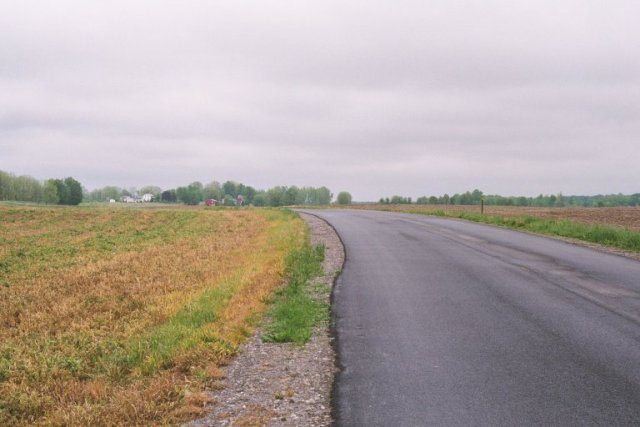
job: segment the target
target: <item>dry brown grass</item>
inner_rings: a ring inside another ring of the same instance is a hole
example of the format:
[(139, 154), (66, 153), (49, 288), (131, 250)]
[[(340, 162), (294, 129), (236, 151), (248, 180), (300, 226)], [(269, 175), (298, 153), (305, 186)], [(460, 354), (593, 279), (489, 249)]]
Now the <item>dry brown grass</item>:
[(304, 241), (304, 225), (287, 212), (250, 210), (58, 208), (0, 207), (0, 424), (83, 425), (123, 425), (178, 422), (199, 415), (207, 399), (201, 391), (220, 379), (219, 365), (225, 363), (250, 332), (269, 295), (280, 284), (286, 254)]

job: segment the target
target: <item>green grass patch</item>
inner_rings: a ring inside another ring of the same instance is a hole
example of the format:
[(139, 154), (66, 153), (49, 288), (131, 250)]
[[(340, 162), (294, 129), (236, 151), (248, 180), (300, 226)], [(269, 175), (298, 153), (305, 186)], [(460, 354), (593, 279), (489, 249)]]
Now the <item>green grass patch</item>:
[[(193, 348), (205, 342), (214, 340), (221, 344), (220, 339), (207, 332), (205, 327), (216, 321), (221, 310), (225, 308), (241, 283), (236, 277), (227, 280), (219, 287), (205, 290), (200, 297), (190, 302), (173, 317), (163, 324), (156, 327), (145, 336), (134, 340), (127, 345), (126, 370), (138, 367), (143, 375), (151, 375), (162, 369), (166, 369), (172, 366), (174, 356), (177, 352)], [(235, 353), (235, 349), (227, 348), (229, 354)], [(230, 346), (225, 344), (225, 348)]]
[(314, 248), (307, 244), (303, 248), (293, 251), (287, 258), (286, 271), (287, 285), (276, 292), (271, 309), (269, 310), (270, 320), (266, 328), (263, 340), (267, 342), (291, 342), (302, 345), (310, 339), (314, 326), (319, 322), (328, 320), (329, 314), (329, 304), (320, 298), (314, 298), (314, 295), (326, 295), (329, 291), (328, 286), (318, 286), (312, 287), (308, 284), (309, 280), (322, 274), (321, 262), (324, 258), (324, 245), (319, 245)]

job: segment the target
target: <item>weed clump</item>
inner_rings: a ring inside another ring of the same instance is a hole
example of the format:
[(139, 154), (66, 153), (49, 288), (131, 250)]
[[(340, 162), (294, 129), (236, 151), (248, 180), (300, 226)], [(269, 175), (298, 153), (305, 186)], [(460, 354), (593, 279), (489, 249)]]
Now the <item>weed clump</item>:
[(324, 259), (324, 245), (319, 245), (314, 248), (307, 245), (301, 249), (293, 251), (287, 258), (286, 270), (287, 284), (276, 293), (272, 307), (269, 312), (271, 320), (262, 339), (268, 342), (291, 342), (301, 345), (305, 343), (310, 339), (314, 326), (320, 321), (328, 319), (329, 308), (327, 303), (313, 298), (311, 289), (308, 284), (311, 279), (322, 274), (322, 268), (321, 264)]

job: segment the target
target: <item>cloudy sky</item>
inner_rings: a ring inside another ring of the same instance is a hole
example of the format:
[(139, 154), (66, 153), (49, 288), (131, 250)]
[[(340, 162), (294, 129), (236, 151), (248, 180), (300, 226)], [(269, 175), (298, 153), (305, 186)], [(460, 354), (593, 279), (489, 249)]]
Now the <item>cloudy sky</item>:
[(632, 193), (640, 191), (640, 2), (634, 0), (436, 1), (324, 1), (0, 0), (0, 170), (43, 178), (73, 176), (90, 189), (107, 185), (176, 187), (194, 181), (237, 180), (262, 189), (276, 185), (326, 185), (334, 191), (350, 190), (356, 200), (371, 200), (396, 194), (414, 196), (461, 192), (478, 188), (486, 193), (506, 195)]

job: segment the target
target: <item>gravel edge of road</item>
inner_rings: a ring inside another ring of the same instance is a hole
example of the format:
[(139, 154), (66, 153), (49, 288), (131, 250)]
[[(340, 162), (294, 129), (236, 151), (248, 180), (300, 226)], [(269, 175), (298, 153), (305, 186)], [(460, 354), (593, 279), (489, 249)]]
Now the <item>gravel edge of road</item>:
[[(212, 404), (208, 407), (208, 416), (185, 424), (192, 427), (213, 426), (268, 426), (272, 427), (309, 425), (318, 426), (330, 426), (333, 422), (331, 412), (331, 394), (336, 368), (336, 359), (329, 322), (315, 328), (311, 340), (301, 347), (290, 344), (262, 343), (262, 329), (258, 328), (253, 336), (242, 345), (238, 355), (223, 371), (219, 390), (209, 391)], [(311, 214), (299, 213), (300, 217), (309, 225), (311, 245), (325, 244), (325, 258), (322, 265), (325, 274), (313, 280), (311, 285), (324, 284), (332, 287), (343, 266), (345, 254), (343, 245), (335, 231), (327, 222)], [(329, 294), (323, 296), (329, 304)]]

